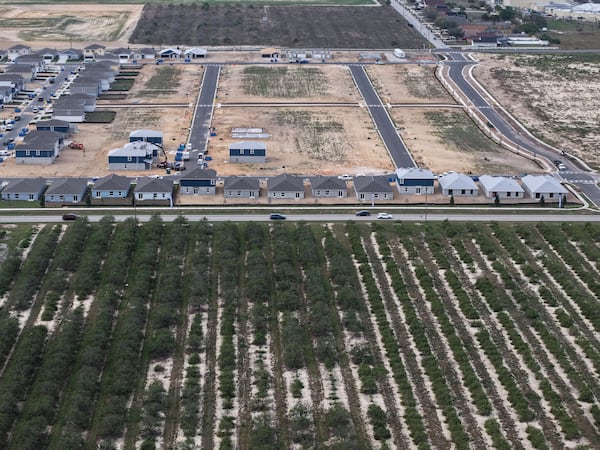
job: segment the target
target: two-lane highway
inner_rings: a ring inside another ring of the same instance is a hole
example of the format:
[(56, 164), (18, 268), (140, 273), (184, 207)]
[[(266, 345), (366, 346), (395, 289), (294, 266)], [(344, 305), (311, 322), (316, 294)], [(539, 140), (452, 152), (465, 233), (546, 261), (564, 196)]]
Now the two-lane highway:
[(496, 130), (505, 142), (510, 142), (533, 155), (545, 158), (551, 162), (559, 158), (567, 167), (567, 171), (557, 174), (564, 180), (576, 185), (596, 206), (600, 206), (600, 190), (597, 185), (597, 177), (592, 173), (587, 171), (574, 162), (564, 157), (554, 149), (529, 135), (526, 130), (513, 123), (500, 113), (500, 109), (495, 106), (482, 95), (469, 80), (471, 68), (478, 63), (470, 59), (464, 54), (460, 52), (449, 52), (445, 55), (450, 59), (443, 63), (449, 67), (449, 77), (467, 100), (467, 107), (475, 107)]
[(369, 110), (372, 118), (387, 149), (394, 163), (396, 168), (403, 168), (416, 167), (416, 164), (406, 146), (397, 131), (385, 107), (380, 99), (362, 65), (352, 63), (349, 67), (355, 82)]

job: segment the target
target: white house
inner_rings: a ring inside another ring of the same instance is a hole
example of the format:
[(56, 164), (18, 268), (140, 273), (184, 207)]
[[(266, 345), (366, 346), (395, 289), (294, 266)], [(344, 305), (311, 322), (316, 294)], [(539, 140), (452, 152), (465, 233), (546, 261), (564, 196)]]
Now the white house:
[(522, 178), (523, 187), (528, 194), (532, 199), (539, 200), (543, 197), (545, 202), (562, 202), (565, 198), (568, 192), (566, 188), (550, 175), (527, 175)]
[(512, 199), (510, 198), (521, 199), (524, 197), (524, 190), (516, 180), (510, 178), (485, 175), (481, 175), (479, 179), (484, 195), (488, 198)]
[(31, 47), (19, 44), (9, 48), (7, 52), (7, 57), (9, 61), (13, 61), (19, 56), (31, 54), (32, 50)]
[(207, 50), (203, 48), (197, 47), (193, 47), (186, 50), (185, 49), (184, 56), (186, 58), (190, 58), (192, 59), (197, 58), (206, 58), (207, 54)]
[(134, 199), (135, 205), (173, 206), (173, 183), (172, 179), (168, 178), (143, 177), (138, 179), (134, 191)]
[(472, 178), (463, 174), (455, 172), (452, 172), (440, 177), (438, 181), (443, 194), (443, 195), (456, 197), (461, 196), (478, 196), (478, 188)]

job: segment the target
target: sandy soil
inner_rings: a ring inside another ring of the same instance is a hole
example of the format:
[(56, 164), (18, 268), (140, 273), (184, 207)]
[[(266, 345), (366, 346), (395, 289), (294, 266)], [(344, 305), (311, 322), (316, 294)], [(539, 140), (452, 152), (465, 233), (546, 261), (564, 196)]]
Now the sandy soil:
[[(126, 46), (129, 38), (135, 27), (143, 9), (143, 4), (74, 4), (64, 5), (42, 4), (10, 5), (2, 4), (0, 11), (0, 48), (6, 48), (19, 43), (23, 43), (37, 49), (48, 47), (55, 48), (63, 48), (71, 46), (78, 48), (83, 48), (92, 42), (117, 47)], [(3, 22), (6, 19), (27, 21), (34, 19), (45, 21), (48, 19), (47, 24), (16, 28), (6, 26)]]
[[(214, 158), (210, 166), (221, 175), (276, 175), (282, 172), (311, 175), (318, 174), (329, 175), (361, 172), (367, 174), (385, 173), (393, 170), (392, 162), (374, 127), (366, 109), (357, 107), (337, 108), (308, 108), (266, 107), (262, 108), (222, 107), (215, 110), (213, 124), (219, 132), (219, 137), (209, 140), (209, 153)], [(241, 140), (231, 138), (231, 129), (235, 127), (252, 127), (261, 128), (273, 136), (266, 140), (267, 150), (267, 162), (263, 164), (231, 164), (227, 162), (229, 144)], [(286, 118), (294, 118), (297, 112), (309, 122), (305, 127), (303, 123), (296, 125), (285, 122)], [(314, 123), (326, 124), (316, 136)], [(326, 127), (333, 122), (334, 127)]]
[(290, 79), (302, 81), (302, 70), (319, 70), (319, 78), (323, 80), (321, 89), (326, 92), (322, 94), (300, 97), (289, 98), (281, 97), (270, 97), (248, 94), (244, 86), (244, 69), (253, 66), (241, 65), (230, 65), (222, 68), (217, 96), (217, 102), (225, 103), (230, 102), (256, 102), (260, 103), (283, 102), (358, 102), (362, 99), (352, 79), (348, 67), (335, 65), (284, 65), (280, 64), (273, 67), (286, 69)]
[(394, 64), (396, 65), (372, 65), (367, 67), (367, 72), (384, 103), (434, 103), (455, 104), (454, 100), (435, 77), (435, 73), (436, 65)]
[(519, 156), (499, 147), (490, 141), (490, 147), (477, 153), (468, 153), (439, 136), (437, 127), (426, 118), (425, 111), (440, 111), (457, 112), (457, 109), (429, 108), (394, 108), (390, 112), (407, 146), (413, 155), (418, 165), (426, 167), (436, 173), (441, 173), (451, 170), (465, 173), (516, 174), (525, 172), (530, 173), (541, 172), (540, 168), (528, 159)]
[(600, 138), (600, 98), (597, 94), (600, 90), (600, 63), (579, 63), (567, 64), (562, 62), (554, 67), (553, 71), (541, 70), (526, 63), (516, 61), (519, 57), (508, 55), (503, 58), (491, 55), (477, 55), (482, 63), (473, 71), (476, 77), (503, 106), (539, 137), (558, 147), (576, 155), (595, 166), (600, 166), (600, 154), (597, 143)]

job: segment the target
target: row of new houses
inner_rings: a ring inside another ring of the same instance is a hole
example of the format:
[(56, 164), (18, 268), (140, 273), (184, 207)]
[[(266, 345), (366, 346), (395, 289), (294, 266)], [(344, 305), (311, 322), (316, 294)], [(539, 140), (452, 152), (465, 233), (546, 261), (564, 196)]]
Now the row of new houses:
[[(156, 205), (174, 206), (175, 183), (179, 186), (179, 195), (216, 195), (218, 180), (215, 170), (198, 168), (183, 177), (142, 177), (134, 179), (114, 174), (92, 181), (84, 178), (64, 178), (47, 180), (42, 178), (9, 180), (1, 184), (0, 198), (4, 201), (43, 201), (46, 206), (83, 205), (109, 206)], [(502, 177), (482, 176), (479, 180), (486, 198), (523, 199), (526, 192), (531, 199), (544, 199), (548, 202), (560, 202), (566, 199), (567, 190), (550, 175), (528, 175), (522, 178), (522, 186), (514, 179)], [(353, 179), (353, 187), (357, 201), (368, 202), (394, 199), (394, 190), (389, 178), (385, 176), (360, 176)], [(270, 199), (297, 201), (305, 198), (305, 178), (282, 173), (282, 175), (266, 179), (266, 196)], [(398, 169), (394, 183), (400, 194), (435, 194), (435, 187), (431, 172), (424, 169)], [(223, 184), (224, 199), (233, 198), (256, 199), (261, 196), (261, 183), (258, 177), (226, 177)], [(313, 198), (331, 198), (344, 199), (348, 197), (348, 183), (336, 177), (317, 176), (308, 179)], [(438, 182), (443, 195), (457, 197), (478, 195), (479, 189), (471, 178), (463, 174), (451, 173), (440, 178)]]

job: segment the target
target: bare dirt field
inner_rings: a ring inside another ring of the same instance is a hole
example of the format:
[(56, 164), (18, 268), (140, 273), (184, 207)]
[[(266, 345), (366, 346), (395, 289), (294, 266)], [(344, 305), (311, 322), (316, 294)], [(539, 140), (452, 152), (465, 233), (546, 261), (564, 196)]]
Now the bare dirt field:
[(400, 64), (392, 65), (371, 65), (366, 68), (368, 74), (382, 99), (386, 103), (434, 103), (455, 104), (454, 100), (435, 77), (436, 65)]
[[(270, 176), (284, 173), (311, 175), (317, 174), (330, 175), (348, 173), (380, 174), (392, 171), (393, 167), (391, 160), (375, 129), (366, 109), (357, 107), (337, 108), (323, 108), (309, 107), (305, 108), (271, 107), (260, 108), (222, 107), (215, 110), (213, 124), (219, 131), (219, 137), (209, 140), (209, 154), (214, 158), (210, 166), (221, 175), (261, 175)], [(267, 146), (267, 162), (263, 164), (228, 164), (228, 144), (242, 140), (232, 138), (230, 132), (233, 127), (263, 128), (265, 132), (271, 134), (271, 138), (264, 140)]]
[(167, 43), (189, 45), (219, 46), (226, 45), (254, 45), (269, 46), (274, 45), (296, 48), (310, 47), (321, 48), (421, 48), (426, 41), (390, 6), (284, 6), (280, 5), (260, 6), (249, 4), (207, 4), (201, 5), (145, 5), (142, 17), (131, 38), (132, 43), (161, 45)]
[(66, 48), (70, 46), (81, 48), (93, 42), (116, 47), (121, 46), (127, 46), (129, 37), (133, 31), (142, 12), (143, 6), (131, 4), (58, 4), (36, 4), (26, 5), (2, 4), (0, 8), (0, 48), (6, 48), (19, 43), (24, 43), (34, 48), (40, 49), (45, 47), (58, 48)]
[(600, 168), (600, 152), (597, 144), (600, 138), (600, 93), (600, 58), (595, 55), (550, 55), (544, 56), (520, 55), (479, 55), (481, 62), (474, 72), (477, 78), (501, 104), (538, 137), (581, 158), (596, 168)]
[(462, 110), (454, 108), (393, 108), (390, 113), (400, 133), (418, 165), (426, 167), (436, 173), (440, 173), (452, 170), (465, 173), (482, 174), (505, 174), (534, 173), (541, 172), (540, 168), (534, 163), (527, 159), (514, 154), (492, 142), (476, 127)]
[(225, 103), (230, 102), (242, 103), (246, 102), (257, 103), (284, 102), (288, 101), (299, 102), (359, 102), (361, 98), (351, 77), (349, 70), (346, 66), (330, 65), (311, 66), (305, 65), (249, 66), (245, 65), (231, 65), (222, 68), (217, 96), (217, 102)]

